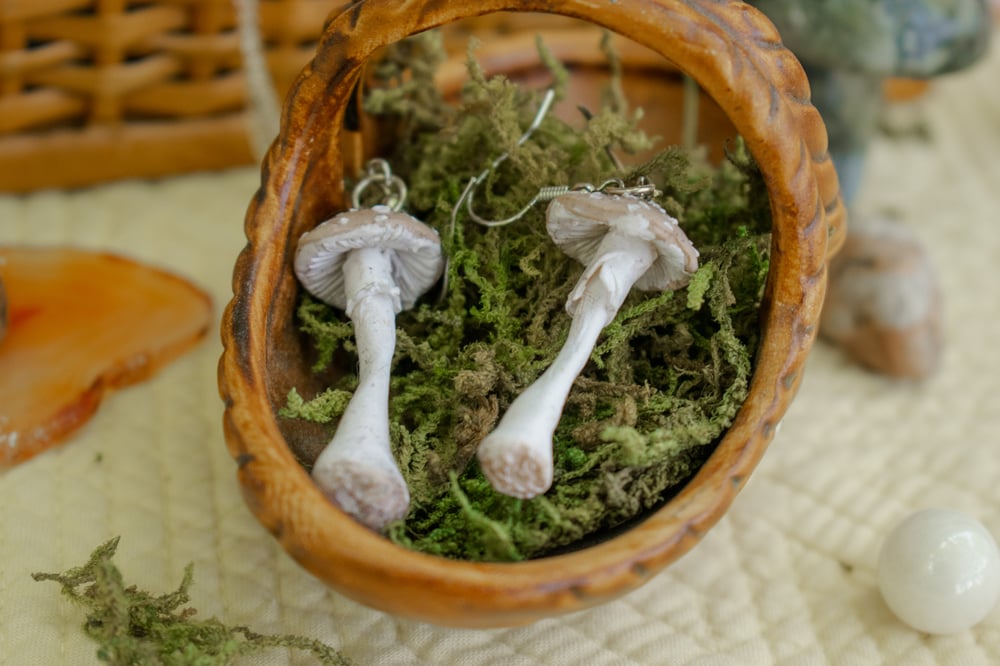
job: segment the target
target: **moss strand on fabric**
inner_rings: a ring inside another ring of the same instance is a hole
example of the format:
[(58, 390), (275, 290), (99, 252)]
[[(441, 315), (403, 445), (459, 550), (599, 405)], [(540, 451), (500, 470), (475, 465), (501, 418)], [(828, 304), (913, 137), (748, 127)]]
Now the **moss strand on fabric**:
[(126, 584), (121, 573), (113, 562), (119, 539), (114, 538), (95, 549), (85, 564), (62, 573), (36, 573), (31, 576), (37, 581), (58, 582), (64, 595), (88, 611), (83, 629), (89, 637), (98, 643), (97, 656), (100, 661), (117, 665), (172, 666), (224, 666), (239, 657), (268, 651), (277, 648), (291, 648), (308, 652), (321, 664), (328, 666), (349, 666), (350, 662), (337, 651), (317, 640), (295, 635), (266, 635), (255, 632), (244, 626), (229, 626), (214, 618), (203, 620), (194, 619), (196, 610), (188, 606), (189, 598), (188, 590), (193, 582), (193, 566), (189, 564), (177, 589), (170, 593), (155, 595)]
[[(632, 152), (650, 147), (652, 141), (637, 129), (640, 112), (627, 113), (620, 94), (607, 94), (605, 105), (576, 127), (548, 116), (525, 144), (516, 146), (540, 98), (502, 77), (487, 78), (470, 54), (470, 78), (456, 107), (445, 103), (432, 85), (433, 65), (441, 60), (439, 46), (432, 36), (408, 42), (389, 54), (376, 72), (385, 85), (369, 91), (366, 110), (391, 124), (401, 138), (389, 160), (410, 186), (409, 211), (440, 231), (449, 263), (447, 291), (437, 303), (435, 294), (399, 318), (390, 410), (393, 446), (414, 500), (408, 517), (387, 529), (389, 538), (407, 547), (446, 557), (473, 560), (518, 560), (540, 556), (628, 521), (661, 502), (696, 472), (734, 417), (747, 394), (758, 333), (758, 310), (768, 269), (770, 215), (765, 188), (751, 159), (737, 141), (727, 162), (712, 168), (699, 156), (672, 147), (628, 173), (617, 173), (608, 151)], [(516, 213), (542, 186), (647, 176), (663, 190), (658, 202), (677, 218), (701, 252), (702, 264), (687, 289), (674, 293), (633, 293), (602, 336), (585, 371), (576, 382), (555, 435), (555, 483), (547, 494), (529, 501), (495, 493), (474, 461), (475, 450), (511, 401), (549, 365), (566, 337), (570, 321), (563, 304), (583, 267), (561, 253), (547, 237), (541, 204), (507, 227), (485, 228), (460, 215), (453, 234), (448, 228), (453, 206), (469, 179), (505, 151), (511, 155), (476, 193), (478, 213), (497, 220)], [(281, 415), (335, 425), (354, 389), (352, 327), (343, 314), (305, 296), (298, 311), (302, 329), (314, 340), (320, 358), (317, 371), (335, 361), (347, 371), (335, 386), (307, 401), (293, 391)], [(560, 96), (569, 74), (539, 45)]]

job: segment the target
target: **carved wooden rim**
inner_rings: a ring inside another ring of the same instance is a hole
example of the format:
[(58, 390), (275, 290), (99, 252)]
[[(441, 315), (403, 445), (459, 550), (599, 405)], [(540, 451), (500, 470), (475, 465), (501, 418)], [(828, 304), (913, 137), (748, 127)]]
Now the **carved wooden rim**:
[[(430, 0), (359, 1), (334, 14), (326, 28), (316, 57), (295, 83), (284, 110), (281, 133), (262, 166), (262, 184), (249, 209), (246, 222), (248, 244), (234, 267), (234, 298), (223, 315), (222, 334), (225, 350), (220, 363), (220, 390), (225, 402), (225, 433), (248, 504), (289, 553), (327, 584), (363, 603), (393, 613), (450, 625), (485, 626), (521, 623), (597, 604), (634, 588), (692, 547), (704, 532), (720, 518), (760, 458), (799, 383), (804, 360), (814, 338), (826, 283), (826, 255), (841, 242), (844, 212), (822, 122), (810, 102), (808, 85), (799, 63), (780, 43), (776, 30), (760, 13), (736, 0), (620, 0), (600, 5), (586, 0), (482, 0), (474, 4)], [(342, 197), (341, 127), (350, 94), (366, 60), (376, 49), (416, 33), (463, 18), (497, 11), (540, 11), (576, 17), (604, 27), (653, 49), (695, 78), (728, 114), (761, 166), (769, 192), (774, 220), (771, 270), (765, 299), (763, 339), (749, 398), (716, 451), (688, 486), (670, 503), (621, 536), (574, 553), (520, 563), (488, 564), (451, 561), (406, 550), (363, 528), (326, 501), (282, 440), (268, 396), (268, 341), (288, 316), (296, 287), (290, 266), (297, 236), (337, 209)], [(303, 193), (315, 187), (332, 194), (333, 204), (321, 204)]]

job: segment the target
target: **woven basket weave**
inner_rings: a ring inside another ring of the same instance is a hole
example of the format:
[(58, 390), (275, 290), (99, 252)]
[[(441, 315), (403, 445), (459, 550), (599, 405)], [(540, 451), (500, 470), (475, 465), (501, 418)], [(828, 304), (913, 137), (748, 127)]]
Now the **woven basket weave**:
[[(236, 12), (230, 0), (3, 0), (0, 4), (0, 191), (25, 191), (45, 187), (75, 187), (123, 177), (155, 176), (251, 163), (253, 158), (248, 140), (247, 85), (236, 27)], [(327, 13), (342, 2), (335, 0), (259, 0), (259, 23), (271, 76), (279, 95), (283, 95), (300, 69), (312, 56)]]

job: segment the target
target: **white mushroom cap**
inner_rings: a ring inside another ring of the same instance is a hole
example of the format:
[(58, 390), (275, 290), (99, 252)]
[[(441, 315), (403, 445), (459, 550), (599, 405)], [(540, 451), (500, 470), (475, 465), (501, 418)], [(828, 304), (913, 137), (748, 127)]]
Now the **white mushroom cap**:
[(401, 308), (407, 309), (438, 280), (443, 268), (440, 240), (435, 230), (407, 214), (380, 205), (369, 208), (346, 211), (320, 224), (300, 238), (294, 266), (296, 275), (305, 289), (321, 300), (340, 309), (348, 309), (344, 283), (343, 264), (348, 253), (353, 250), (367, 247), (380, 248), (391, 251), (392, 272)]
[(634, 286), (640, 290), (653, 291), (673, 290), (686, 285), (698, 267), (698, 252), (673, 217), (656, 204), (635, 197), (583, 191), (564, 194), (552, 200), (547, 209), (547, 231), (554, 241), (566, 254), (589, 266), (606, 234), (612, 231), (648, 241), (656, 251), (657, 257), (653, 264)]

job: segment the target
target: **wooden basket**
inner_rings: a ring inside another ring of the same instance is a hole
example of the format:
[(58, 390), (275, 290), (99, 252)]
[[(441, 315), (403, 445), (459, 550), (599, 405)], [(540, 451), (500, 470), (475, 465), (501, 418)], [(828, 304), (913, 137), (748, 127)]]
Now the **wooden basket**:
[[(45, 187), (73, 187), (126, 177), (156, 176), (252, 163), (253, 159), (248, 139), (247, 86), (232, 0), (5, 0), (0, 3), (0, 191), (20, 192)], [(259, 22), (271, 76), (281, 96), (313, 53), (326, 16), (338, 0), (260, 0)]]
[[(234, 268), (234, 296), (222, 320), (224, 351), (219, 368), (220, 392), (225, 403), (224, 431), (247, 503), (261, 522), (301, 564), (334, 589), (384, 611), (448, 625), (492, 626), (522, 623), (591, 606), (631, 590), (691, 548), (722, 515), (762, 455), (801, 380), (803, 365), (815, 336), (826, 283), (826, 260), (843, 240), (844, 210), (823, 124), (809, 100), (808, 82), (797, 60), (782, 46), (772, 25), (759, 12), (737, 0), (624, 0), (598, 5), (588, 0), (482, 0), (476, 4), (427, 0), (364, 0), (348, 5), (329, 22), (315, 58), (295, 84), (283, 111), (281, 132), (263, 164), (262, 185), (250, 204), (245, 227), (249, 242)], [(326, 499), (290, 450), (294, 426), (276, 415), (291, 386), (308, 387), (314, 383), (294, 315), (299, 290), (291, 265), (299, 235), (345, 207), (343, 180), (351, 164), (351, 127), (344, 124), (353, 91), (367, 61), (378, 48), (430, 28), (502, 10), (551, 12), (587, 20), (644, 45), (694, 78), (728, 116), (762, 169), (773, 216), (771, 265), (761, 315), (762, 337), (748, 398), (711, 457), (680, 493), (620, 535), (569, 553), (519, 563), (479, 563), (455, 561), (406, 550), (357, 523)]]

